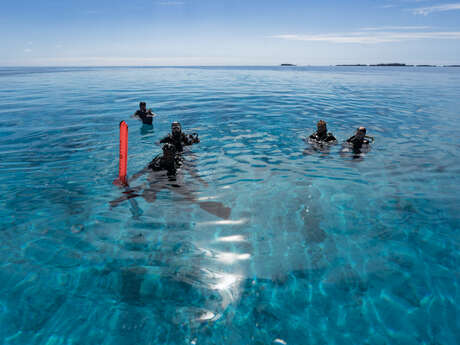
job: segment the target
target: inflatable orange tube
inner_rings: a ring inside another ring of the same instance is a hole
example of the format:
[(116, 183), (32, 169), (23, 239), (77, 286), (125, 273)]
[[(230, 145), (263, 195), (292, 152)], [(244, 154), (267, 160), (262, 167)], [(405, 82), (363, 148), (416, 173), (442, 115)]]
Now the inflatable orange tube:
[(127, 185), (127, 166), (128, 144), (128, 127), (125, 121), (121, 121), (119, 127), (120, 133), (119, 160), (119, 170), (118, 179), (114, 180), (114, 184), (121, 185)]

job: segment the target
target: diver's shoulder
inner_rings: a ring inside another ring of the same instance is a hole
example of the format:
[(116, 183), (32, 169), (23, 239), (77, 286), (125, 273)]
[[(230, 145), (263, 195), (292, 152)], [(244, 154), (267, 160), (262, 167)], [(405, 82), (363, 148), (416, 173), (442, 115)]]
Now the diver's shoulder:
[(337, 141), (336, 137), (331, 133), (328, 133), (326, 140), (327, 141)]
[(171, 134), (169, 134), (167, 135), (160, 140), (160, 143), (165, 143), (170, 142), (172, 141), (172, 137)]

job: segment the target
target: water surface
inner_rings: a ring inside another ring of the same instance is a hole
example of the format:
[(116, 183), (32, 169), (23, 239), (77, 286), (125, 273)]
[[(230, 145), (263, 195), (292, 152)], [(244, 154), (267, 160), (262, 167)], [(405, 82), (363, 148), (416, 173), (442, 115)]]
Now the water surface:
[[(460, 70), (452, 68), (267, 67), (213, 68), (0, 68), (0, 338), (2, 344), (303, 344), (457, 344), (459, 337), (459, 297), (460, 153)], [(140, 198), (111, 209), (109, 202), (123, 194), (113, 183), (118, 171), (118, 123), (123, 119), (129, 124), (129, 174), (139, 171), (162, 149), (156, 144), (168, 131), (171, 121), (179, 120), (186, 131), (197, 131), (202, 141), (185, 154), (188, 163), (195, 165), (205, 185), (184, 171), (180, 180), (195, 197), (195, 203), (167, 189), (160, 191), (154, 204)], [(363, 124), (375, 141), (369, 152), (359, 157), (340, 153), (341, 144), (316, 153), (303, 141), (319, 119), (327, 120), (329, 129), (341, 142)], [(130, 116), (143, 99), (158, 115), (152, 128), (143, 126)], [(204, 210), (198, 202), (219, 202), (232, 209), (229, 219), (222, 219)]]

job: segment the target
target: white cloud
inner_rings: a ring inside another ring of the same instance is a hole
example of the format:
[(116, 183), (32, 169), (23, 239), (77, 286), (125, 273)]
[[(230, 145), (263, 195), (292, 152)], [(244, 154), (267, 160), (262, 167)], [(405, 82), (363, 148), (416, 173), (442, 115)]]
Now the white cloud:
[(378, 44), (376, 43), (399, 42), (412, 40), (431, 39), (460, 39), (460, 32), (388, 32), (383, 31), (379, 32), (358, 32), (348, 33), (326, 34), (320, 34), (302, 35), (296, 34), (278, 35), (270, 36), (273, 38), (277, 38), (286, 40), (318, 42), (341, 43)]
[(287, 40), (298, 41), (326, 42), (335, 43), (377, 43), (386, 42), (389, 40), (383, 40), (379, 38), (372, 36), (367, 36), (355, 34), (321, 34), (307, 35), (289, 34), (287, 35), (276, 35), (271, 37)]
[(28, 48), (24, 49), (25, 54), (26, 53), (29, 53), (33, 51), (31, 50), (33, 49)]
[(425, 15), (425, 16), (434, 12), (442, 12), (456, 10), (460, 10), (460, 3), (452, 3), (448, 4), (445, 4), (433, 6), (417, 8), (412, 10), (413, 13), (417, 15)]
[(394, 30), (424, 30), (432, 28), (429, 26), (382, 26), (380, 27), (367, 27), (360, 29), (363, 30), (367, 31), (371, 31)]

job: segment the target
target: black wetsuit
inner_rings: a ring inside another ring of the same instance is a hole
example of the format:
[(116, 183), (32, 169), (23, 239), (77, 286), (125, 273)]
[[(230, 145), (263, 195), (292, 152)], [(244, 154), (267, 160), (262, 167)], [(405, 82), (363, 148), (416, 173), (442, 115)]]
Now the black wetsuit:
[(168, 143), (173, 144), (178, 152), (182, 152), (183, 150), (183, 146), (187, 146), (191, 145), (195, 143), (199, 143), (200, 141), (197, 134), (195, 133), (187, 135), (184, 133), (180, 133), (180, 136), (176, 137), (174, 135), (170, 134), (162, 139), (161, 138), (160, 143)]
[(160, 155), (158, 155), (149, 163), (148, 168), (154, 171), (167, 171), (168, 176), (172, 176), (176, 175), (177, 170), (182, 166), (182, 161), (179, 155), (175, 155), (175, 158), (172, 160), (167, 160), (164, 156)]
[(309, 136), (309, 139), (314, 140), (318, 142), (331, 142), (336, 141), (336, 139), (333, 135), (332, 133), (323, 132), (321, 133), (316, 132)]
[(140, 119), (142, 120), (143, 124), (152, 125), (153, 117), (153, 113), (152, 115), (151, 111), (145, 111), (137, 110), (134, 115)]
[(362, 138), (358, 138), (354, 135), (346, 140), (346, 142), (352, 144), (354, 149), (359, 149), (364, 145), (368, 145), (369, 143), (370, 142), (366, 139)]

